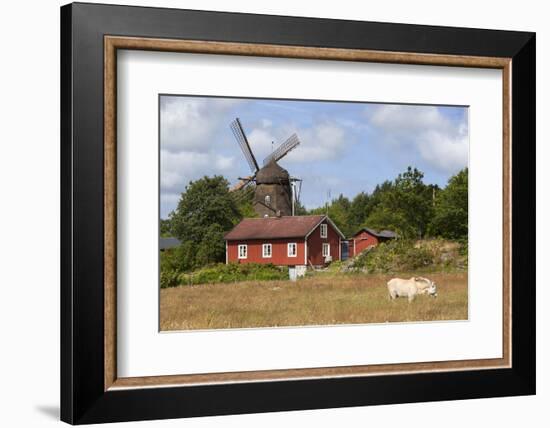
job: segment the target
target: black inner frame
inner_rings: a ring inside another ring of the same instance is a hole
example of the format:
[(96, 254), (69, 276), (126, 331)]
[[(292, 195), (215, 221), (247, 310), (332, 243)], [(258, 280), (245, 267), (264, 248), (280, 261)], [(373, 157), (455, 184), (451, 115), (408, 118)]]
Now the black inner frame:
[[(304, 18), (76, 3), (61, 7), (61, 420), (75, 424), (292, 410), (535, 394), (535, 33)], [(512, 59), (512, 196), (512, 368), (503, 369), (267, 382), (104, 391), (103, 190), (103, 38), (110, 35), (360, 49), (422, 53), (503, 57)]]

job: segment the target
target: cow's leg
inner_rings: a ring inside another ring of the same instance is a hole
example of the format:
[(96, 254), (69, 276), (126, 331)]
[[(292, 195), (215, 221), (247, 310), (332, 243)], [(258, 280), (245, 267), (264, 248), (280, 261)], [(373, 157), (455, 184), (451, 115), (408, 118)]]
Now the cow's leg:
[(414, 295), (412, 294), (411, 293), (408, 297), (408, 302), (411, 303), (414, 299)]

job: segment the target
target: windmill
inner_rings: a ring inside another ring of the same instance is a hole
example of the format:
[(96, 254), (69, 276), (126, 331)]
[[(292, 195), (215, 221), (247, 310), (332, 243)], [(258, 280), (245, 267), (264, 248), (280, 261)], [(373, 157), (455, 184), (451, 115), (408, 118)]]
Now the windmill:
[(244, 177), (239, 177), (239, 182), (230, 190), (235, 191), (241, 191), (255, 184), (253, 204), (256, 213), (262, 217), (279, 216), (289, 216), (294, 215), (295, 202), (299, 201), (302, 180), (291, 176), (277, 162), (298, 146), (300, 142), (296, 134), (292, 134), (285, 142), (280, 145), (268, 156), (263, 160), (263, 164), (260, 169), (238, 117), (229, 126), (241, 149), (251, 171), (251, 175)]

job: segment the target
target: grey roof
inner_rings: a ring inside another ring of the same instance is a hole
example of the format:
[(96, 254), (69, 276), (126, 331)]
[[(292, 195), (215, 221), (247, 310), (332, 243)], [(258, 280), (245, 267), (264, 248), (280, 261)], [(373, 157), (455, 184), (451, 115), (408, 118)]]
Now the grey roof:
[(354, 235), (356, 235), (362, 232), (363, 231), (365, 231), (369, 233), (374, 236), (378, 236), (378, 232), (376, 230), (369, 228), (365, 227), (361, 229)]
[(383, 230), (379, 232), (379, 236), (381, 237), (392, 238), (396, 238), (398, 237), (397, 233), (396, 233), (392, 231), (387, 230)]
[(392, 231), (386, 230), (385, 230), (378, 232), (375, 230), (370, 228), (364, 227), (363, 228), (353, 235), (354, 236), (355, 236), (364, 231), (365, 231), (374, 236), (379, 238), (383, 238), (394, 239), (398, 237), (398, 234)]
[(163, 250), (173, 248), (178, 246), (182, 243), (177, 238), (171, 237), (161, 237), (159, 241), (159, 246), (160, 250)]

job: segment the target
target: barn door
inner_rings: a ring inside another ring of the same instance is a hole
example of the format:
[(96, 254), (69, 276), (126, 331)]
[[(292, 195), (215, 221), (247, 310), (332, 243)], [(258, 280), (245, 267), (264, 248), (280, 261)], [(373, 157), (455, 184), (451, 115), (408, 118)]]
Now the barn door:
[(349, 244), (347, 241), (343, 241), (341, 244), (341, 260), (344, 261), (348, 259), (349, 257)]

